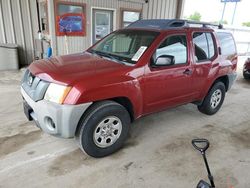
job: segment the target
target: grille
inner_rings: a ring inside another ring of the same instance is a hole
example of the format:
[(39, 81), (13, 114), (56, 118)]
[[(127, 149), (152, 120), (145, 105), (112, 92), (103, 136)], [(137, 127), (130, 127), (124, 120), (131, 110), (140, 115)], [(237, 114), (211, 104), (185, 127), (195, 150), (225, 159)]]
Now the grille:
[(22, 80), (22, 81), (21, 85), (24, 90), (34, 101), (38, 101), (43, 99), (46, 91), (49, 85), (49, 82), (47, 82), (35, 76), (27, 69)]

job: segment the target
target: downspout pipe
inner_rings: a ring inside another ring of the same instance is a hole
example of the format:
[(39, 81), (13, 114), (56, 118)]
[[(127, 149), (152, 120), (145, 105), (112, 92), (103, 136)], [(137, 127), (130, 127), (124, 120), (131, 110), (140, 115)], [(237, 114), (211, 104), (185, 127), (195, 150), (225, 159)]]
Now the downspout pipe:
[(37, 13), (38, 23), (38, 30), (39, 28), (38, 33), (41, 33), (41, 29), (40, 18), (39, 3), (38, 0), (36, 0)]

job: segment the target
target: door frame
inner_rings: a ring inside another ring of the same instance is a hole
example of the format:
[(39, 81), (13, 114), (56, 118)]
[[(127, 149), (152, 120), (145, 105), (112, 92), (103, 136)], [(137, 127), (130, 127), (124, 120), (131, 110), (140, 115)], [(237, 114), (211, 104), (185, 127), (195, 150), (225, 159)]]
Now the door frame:
[(91, 45), (93, 45), (93, 27), (92, 23), (93, 25), (92, 19), (93, 21), (93, 9), (106, 10), (113, 11), (113, 31), (117, 30), (116, 29), (116, 14), (117, 10), (112, 8), (107, 8), (99, 7), (91, 6), (91, 13), (90, 17), (91, 29), (91, 33), (90, 31), (91, 37)]

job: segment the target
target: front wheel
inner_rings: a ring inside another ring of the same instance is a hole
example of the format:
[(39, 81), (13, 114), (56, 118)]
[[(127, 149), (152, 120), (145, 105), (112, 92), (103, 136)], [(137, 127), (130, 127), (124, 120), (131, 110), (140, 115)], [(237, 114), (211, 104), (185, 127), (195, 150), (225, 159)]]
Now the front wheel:
[(218, 83), (215, 83), (208, 93), (204, 100), (202, 104), (198, 106), (198, 110), (203, 113), (208, 115), (212, 115), (216, 113), (221, 107), (223, 103), (225, 96), (226, 91), (224, 83), (220, 82), (216, 82)]
[(81, 127), (77, 137), (81, 148), (83, 150), (89, 155), (93, 157), (103, 157), (111, 154), (121, 148), (128, 135), (130, 126), (130, 116), (127, 110), (121, 105), (115, 102), (111, 101), (104, 101), (93, 104), (90, 108), (84, 117), (80, 122)]

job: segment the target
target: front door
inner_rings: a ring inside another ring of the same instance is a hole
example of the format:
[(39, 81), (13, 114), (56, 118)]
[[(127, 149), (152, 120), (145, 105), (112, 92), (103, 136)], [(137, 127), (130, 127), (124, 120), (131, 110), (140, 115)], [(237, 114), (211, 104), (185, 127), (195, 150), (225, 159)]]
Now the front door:
[(92, 39), (93, 43), (94, 43), (101, 39), (107, 35), (111, 32), (113, 31), (113, 12), (112, 10), (94, 9), (93, 8), (92, 23), (92, 34), (93, 38)]
[[(190, 101), (192, 97), (192, 88), (191, 84), (192, 78), (192, 68), (190, 60), (188, 53), (188, 47), (187, 38), (185, 34), (179, 34), (170, 36), (163, 40), (163, 41), (157, 49), (152, 58), (152, 64), (146, 72), (145, 75), (145, 83), (144, 114), (146, 114), (157, 111), (162, 110), (168, 107), (176, 106)], [(162, 64), (165, 58), (171, 58), (165, 62), (167, 64)]]

